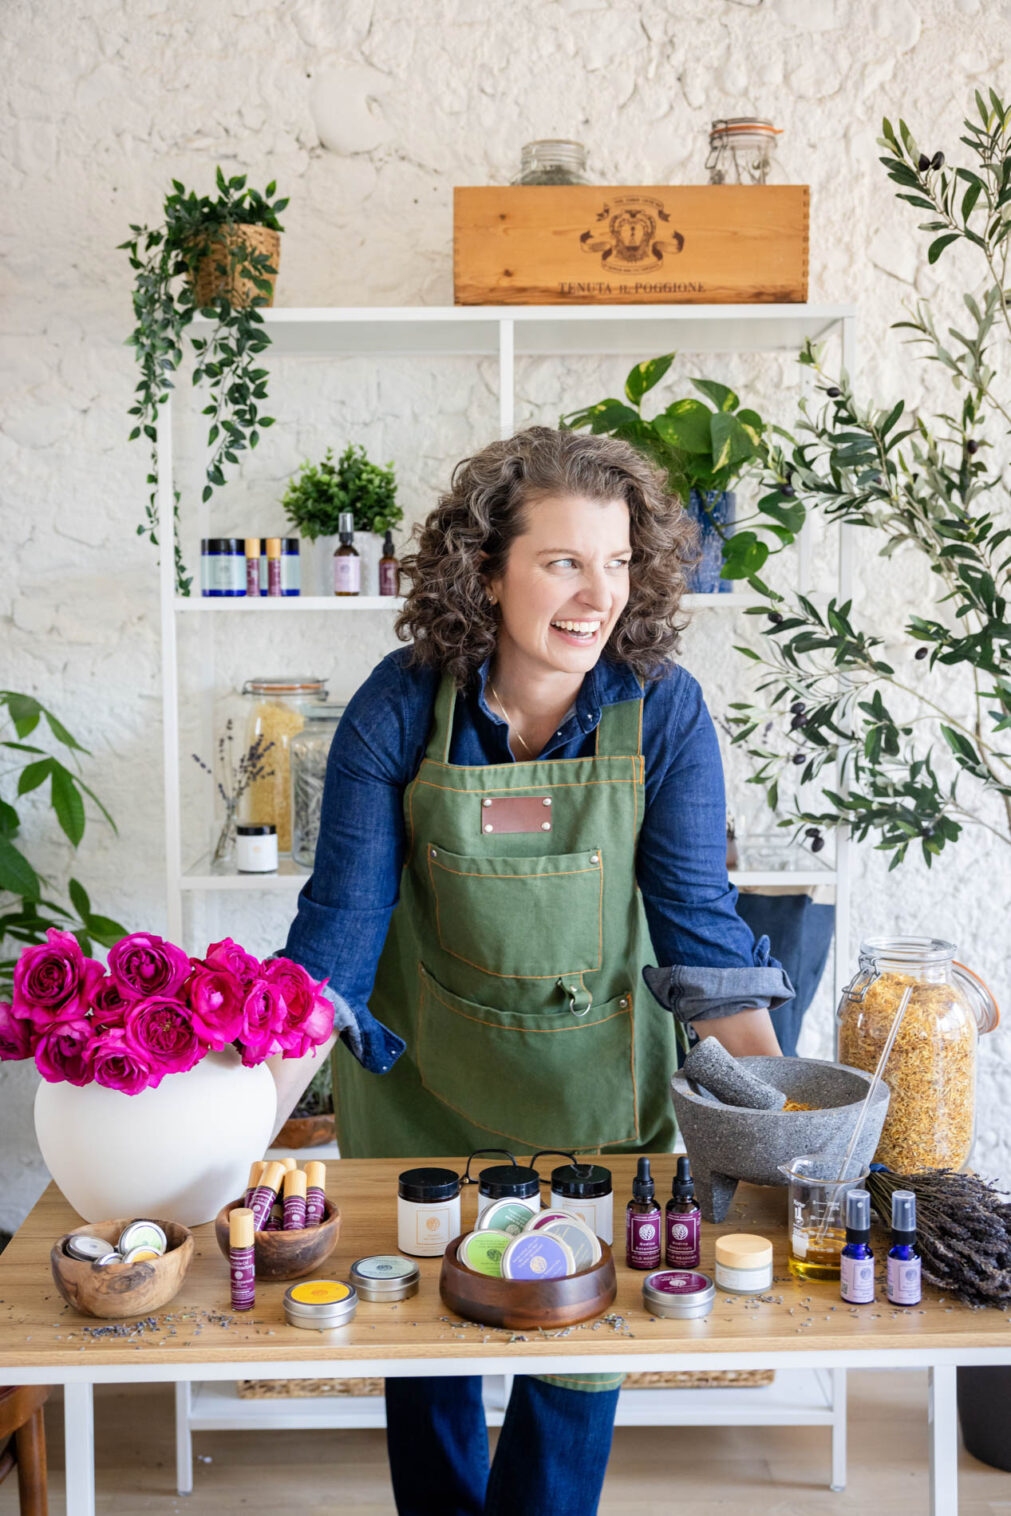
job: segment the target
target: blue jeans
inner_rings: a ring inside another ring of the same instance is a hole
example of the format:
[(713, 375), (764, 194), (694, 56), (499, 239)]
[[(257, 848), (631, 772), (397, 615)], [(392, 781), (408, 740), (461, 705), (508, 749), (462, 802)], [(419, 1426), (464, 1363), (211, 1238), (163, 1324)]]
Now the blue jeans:
[(515, 1379), (491, 1470), (480, 1376), (388, 1378), (386, 1382), (387, 1438), (392, 1479), (398, 1516), (595, 1516), (610, 1452), (618, 1389), (590, 1392), (566, 1389), (524, 1375)]

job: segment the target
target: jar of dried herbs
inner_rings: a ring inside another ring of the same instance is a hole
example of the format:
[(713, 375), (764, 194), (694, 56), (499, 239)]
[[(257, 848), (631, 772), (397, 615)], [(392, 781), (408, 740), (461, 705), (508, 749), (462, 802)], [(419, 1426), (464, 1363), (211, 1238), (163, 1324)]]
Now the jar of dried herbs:
[(767, 119), (753, 117), (717, 118), (710, 123), (709, 152), (706, 162), (710, 184), (767, 184), (773, 176), (777, 137), (782, 131)]
[(292, 821), (291, 848), (293, 861), (312, 869), (319, 832), (323, 793), (330, 747), (345, 706), (333, 704), (321, 704), (305, 710), (305, 726), (292, 738), (290, 752)]
[(513, 183), (517, 185), (585, 185), (591, 182), (587, 174), (587, 156), (584, 144), (566, 139), (540, 139), (523, 145), (521, 152), (521, 165), (519, 174)]
[(837, 1012), (838, 1059), (843, 1063), (872, 1073), (875, 1069), (907, 988), (912, 992), (882, 1075), (892, 1094), (875, 1160), (903, 1174), (929, 1168), (962, 1168), (968, 1161), (975, 1135), (977, 1041), (980, 1033), (994, 1029), (998, 1019), (997, 1005), (978, 976), (954, 961), (955, 946), (947, 941), (913, 936), (868, 938), (860, 946), (859, 971), (844, 991)]
[(241, 820), (245, 823), (263, 824), (272, 823), (276, 828), (278, 853), (290, 853), (292, 830), (290, 762), (291, 741), (305, 724), (306, 713), (326, 700), (326, 680), (305, 676), (252, 677), (243, 684), (242, 693), (248, 707), (246, 730), (247, 747), (261, 737), (264, 773), (250, 784), (243, 799)]

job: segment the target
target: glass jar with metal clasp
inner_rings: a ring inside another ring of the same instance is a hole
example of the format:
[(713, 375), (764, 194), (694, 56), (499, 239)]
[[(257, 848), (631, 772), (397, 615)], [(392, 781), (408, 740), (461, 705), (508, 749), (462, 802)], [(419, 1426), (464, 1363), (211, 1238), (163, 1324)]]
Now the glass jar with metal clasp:
[(766, 184), (772, 179), (777, 137), (782, 132), (768, 120), (756, 117), (716, 118), (711, 123), (709, 138), (709, 152), (706, 161), (710, 184)]
[(291, 799), (291, 849), (293, 860), (304, 867), (312, 869), (321, 822), (322, 800), (330, 748), (345, 706), (336, 704), (307, 705), (303, 712), (305, 724), (290, 740)]

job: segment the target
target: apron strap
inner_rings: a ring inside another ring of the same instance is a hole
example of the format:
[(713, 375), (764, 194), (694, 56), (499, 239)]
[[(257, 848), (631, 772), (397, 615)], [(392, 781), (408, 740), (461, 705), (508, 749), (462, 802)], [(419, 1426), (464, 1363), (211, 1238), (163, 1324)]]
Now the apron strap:
[(441, 764), (448, 764), (451, 744), (457, 691), (454, 680), (448, 673), (443, 673), (435, 700), (432, 727), (425, 753), (425, 757)]
[(643, 702), (641, 698), (604, 706), (597, 731), (596, 754), (600, 757), (623, 756), (640, 756), (642, 749), (642, 716)]

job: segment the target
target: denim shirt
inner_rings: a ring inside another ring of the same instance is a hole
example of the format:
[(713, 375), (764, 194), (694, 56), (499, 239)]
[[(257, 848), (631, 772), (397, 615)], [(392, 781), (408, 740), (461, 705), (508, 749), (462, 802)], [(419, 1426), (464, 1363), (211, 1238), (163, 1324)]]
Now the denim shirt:
[[(643, 696), (642, 736), (646, 799), (635, 869), (658, 966), (643, 974), (659, 1004), (684, 1023), (731, 1014), (749, 1007), (777, 1007), (795, 993), (764, 935), (757, 942), (736, 911), (737, 892), (729, 883), (726, 867), (726, 812), (721, 758), (715, 730), (696, 680), (677, 665), (643, 688), (629, 668), (601, 660), (585, 677), (572, 711), (538, 757), (567, 759), (593, 756), (602, 707)], [(405, 849), (404, 790), (417, 773), (427, 745), (440, 678), (438, 671), (411, 664), (409, 647), (388, 654), (354, 695), (335, 734), (329, 755), (313, 874), (301, 891), (284, 952), (317, 979), (327, 979), (337, 1030), (354, 1055), (369, 1071), (386, 1072), (404, 1049), (404, 1042), (372, 1016), (368, 1003), (399, 887)], [(459, 766), (512, 763), (507, 724), (486, 704), (487, 662), (458, 699), (449, 761)]]

